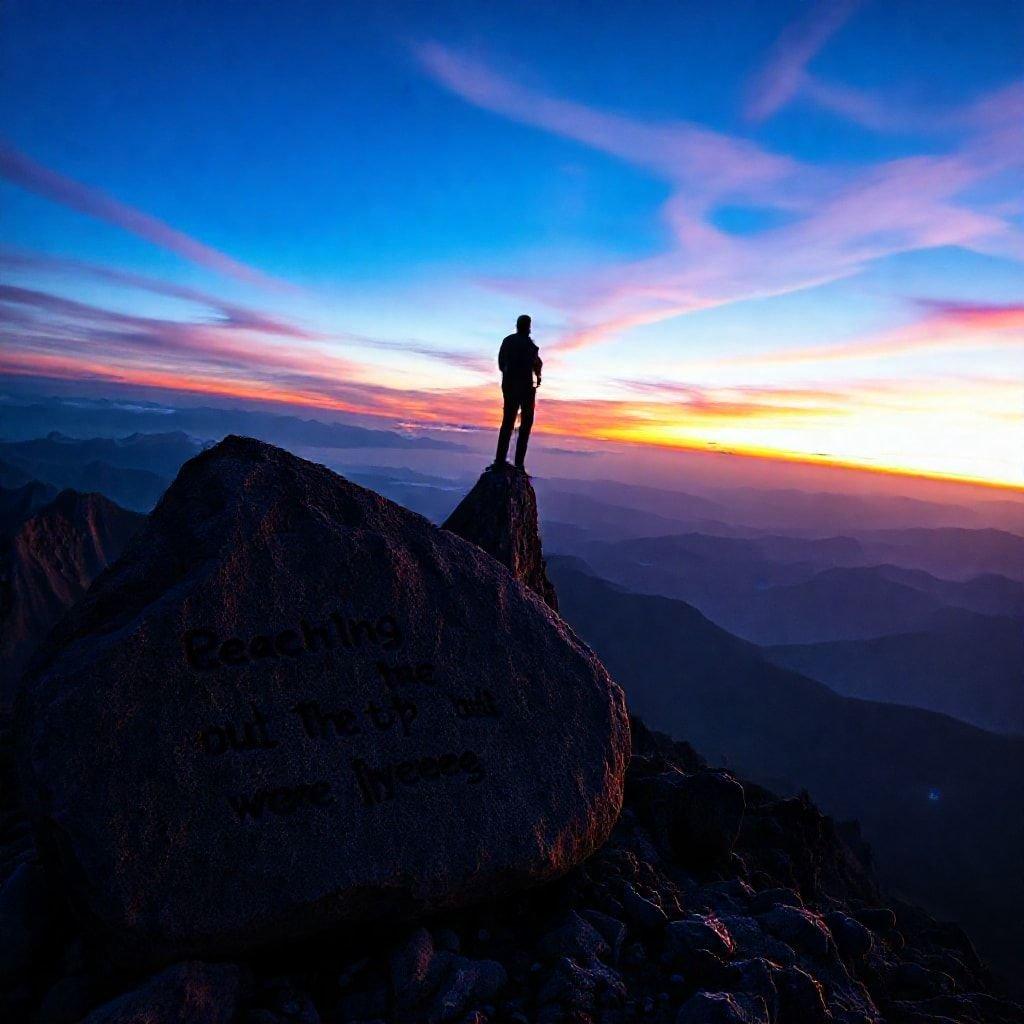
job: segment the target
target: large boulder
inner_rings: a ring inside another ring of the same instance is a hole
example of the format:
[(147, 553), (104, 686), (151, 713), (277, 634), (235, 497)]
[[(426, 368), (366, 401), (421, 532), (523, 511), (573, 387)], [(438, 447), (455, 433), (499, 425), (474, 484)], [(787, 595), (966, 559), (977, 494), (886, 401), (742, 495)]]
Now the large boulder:
[(478, 548), (323, 468), (251, 439), (231, 437), (188, 462), (120, 560), (102, 575), (51, 636), (26, 680), (16, 719), (19, 764), (45, 855), (61, 869), (75, 904), (122, 958), (167, 961), (289, 940), (344, 921), (396, 919), (456, 907), (559, 876), (595, 850), (606, 838), (619, 812), (630, 735), (623, 695), (594, 655), (546, 604)]

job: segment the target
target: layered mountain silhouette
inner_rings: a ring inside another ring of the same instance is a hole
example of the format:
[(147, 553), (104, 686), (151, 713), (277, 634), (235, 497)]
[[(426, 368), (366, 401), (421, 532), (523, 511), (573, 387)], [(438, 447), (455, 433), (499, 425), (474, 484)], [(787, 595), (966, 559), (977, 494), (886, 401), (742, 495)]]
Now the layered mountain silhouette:
[[(0, 707), (10, 706), (20, 674), (33, 650), (62, 614), (83, 594), (94, 578), (117, 558), (143, 521), (143, 517), (118, 506), (102, 495), (63, 491), (42, 507), (33, 507), (33, 502), (25, 499), (25, 488), (13, 492), (0, 488), (0, 507), (19, 504), (25, 513), (21, 518), (7, 517), (0, 539), (0, 650), (4, 665), (3, 684), (0, 690)], [(47, 495), (49, 488), (27, 485), (31, 495)]]
[(334, 421), (277, 414), (259, 410), (212, 406), (174, 407), (146, 401), (121, 402), (112, 400), (39, 396), (28, 400), (4, 402), (5, 436), (14, 439), (33, 439), (54, 430), (70, 435), (109, 438), (135, 434), (154, 436), (170, 433), (178, 433), (212, 442), (230, 433), (241, 433), (293, 448), (344, 449), (349, 448), (407, 449), (413, 451), (462, 451), (464, 447), (454, 442)]
[[(855, 564), (870, 560), (868, 548), (853, 538), (802, 539), (781, 537), (739, 538), (690, 533), (607, 542), (568, 542), (562, 547), (580, 556), (600, 574), (638, 592), (679, 598), (694, 604), (727, 630), (761, 644), (806, 643), (865, 638), (928, 629), (934, 614), (944, 607), (957, 607), (989, 614), (1014, 616), (1024, 614), (1024, 584), (994, 571), (969, 577), (962, 568), (982, 560), (975, 549), (966, 551), (958, 579), (941, 579), (923, 570), (889, 564)], [(996, 537), (998, 546), (1015, 549), (1017, 539), (1008, 534)], [(989, 531), (965, 531), (972, 544)], [(914, 550), (907, 554), (908, 561), (920, 560)]]
[(555, 558), (549, 560), (563, 616), (589, 641), (625, 691), (632, 709), (653, 725), (690, 742), (706, 756), (764, 784), (792, 793), (805, 786), (830, 813), (860, 820), (888, 882), (938, 913), (965, 923), (989, 955), (1006, 963), (1009, 949), (1023, 942), (1024, 884), (1018, 869), (1024, 847), (1024, 822), (1018, 812), (1024, 801), (1024, 740), (995, 735), (933, 712), (843, 697), (816, 681), (768, 662), (758, 648), (724, 631), (683, 601), (631, 593), (594, 576), (580, 562)]
[(4, 465), (57, 488), (101, 493), (122, 506), (139, 512), (148, 512), (166, 489), (182, 464), (201, 450), (201, 445), (184, 433), (134, 434), (121, 439), (101, 438), (79, 439), (52, 431), (44, 438), (13, 442), (0, 442), (0, 459)]
[(983, 574), (998, 574), (1019, 581), (1024, 579), (1024, 536), (992, 528), (970, 529), (951, 527), (932, 529), (915, 527), (896, 530), (879, 530), (861, 533), (869, 553), (876, 562), (895, 562), (902, 566), (924, 570), (937, 576), (965, 580)]
[(798, 645), (782, 645), (765, 648), (769, 660), (817, 679), (842, 694), (936, 710), (993, 731), (1024, 734), (1024, 627), (1019, 619), (975, 613), (958, 608), (941, 608), (928, 617), (927, 629), (867, 639)]

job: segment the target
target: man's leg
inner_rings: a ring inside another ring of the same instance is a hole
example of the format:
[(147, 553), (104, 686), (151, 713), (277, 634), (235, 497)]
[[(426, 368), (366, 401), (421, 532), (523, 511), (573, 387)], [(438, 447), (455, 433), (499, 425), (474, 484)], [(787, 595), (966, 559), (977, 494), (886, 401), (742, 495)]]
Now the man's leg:
[(512, 432), (514, 427), (519, 404), (517, 397), (503, 391), (503, 417), (499, 432), (495, 463), (501, 465), (506, 461)]
[(520, 469), (524, 468), (525, 456), (534, 419), (535, 405), (535, 390), (531, 387), (521, 396), (521, 414), (515, 456), (515, 465)]

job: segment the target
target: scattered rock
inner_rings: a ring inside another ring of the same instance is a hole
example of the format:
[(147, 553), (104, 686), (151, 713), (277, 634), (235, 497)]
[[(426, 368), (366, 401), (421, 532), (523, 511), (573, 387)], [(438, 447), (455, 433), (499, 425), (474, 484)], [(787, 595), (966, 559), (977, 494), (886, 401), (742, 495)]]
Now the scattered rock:
[(676, 1024), (768, 1024), (767, 1010), (759, 1000), (741, 997), (725, 992), (714, 992), (700, 991), (693, 995), (681, 1008), (676, 1018)]
[(584, 918), (595, 927), (605, 941), (609, 948), (610, 959), (613, 964), (618, 962), (621, 956), (627, 933), (627, 929), (623, 922), (611, 916), (592, 909), (584, 909), (582, 913)]
[(430, 1005), (426, 1015), (428, 1024), (439, 1024), (455, 1019), (467, 1011), (491, 1000), (498, 995), (507, 983), (507, 975), (503, 965), (494, 961), (477, 961), (455, 956)]
[(403, 1014), (413, 1009), (429, 995), (437, 981), (436, 968), (432, 971), (435, 959), (434, 943), (430, 933), (426, 928), (420, 927), (413, 932), (406, 941), (395, 949), (390, 958), (390, 976), (395, 1008), (398, 1013)]
[(694, 914), (680, 920), (669, 923), (665, 930), (666, 950), (674, 967), (685, 970), (695, 959), (710, 956), (724, 961), (733, 955), (735, 945), (727, 928), (720, 920), (712, 915)]
[(686, 867), (703, 870), (722, 862), (730, 855), (739, 834), (745, 810), (744, 788), (729, 774), (716, 772), (686, 774), (676, 769), (639, 780), (637, 784), (649, 823), (676, 860)]
[(537, 947), (543, 956), (551, 960), (567, 957), (583, 962), (599, 958), (606, 958), (610, 952), (610, 948), (600, 931), (574, 911), (570, 911), (565, 920), (558, 928), (544, 936)]
[(873, 948), (873, 938), (870, 930), (851, 916), (838, 911), (824, 913), (824, 919), (842, 955), (847, 958), (856, 959), (866, 956)]
[(798, 1021), (802, 1024), (824, 1024), (829, 1020), (831, 1015), (827, 1006), (822, 986), (805, 971), (794, 965), (778, 968), (774, 973), (774, 982), (778, 995), (780, 1020)]
[(624, 915), (629, 923), (639, 930), (644, 931), (656, 931), (662, 928), (667, 922), (667, 916), (662, 908), (646, 898), (640, 895), (630, 883), (625, 884), (621, 897), (621, 901)]
[(861, 923), (877, 933), (885, 934), (895, 930), (897, 923), (895, 913), (888, 907), (874, 907), (855, 911), (853, 916)]
[(799, 894), (794, 890), (784, 887), (766, 889), (755, 893), (750, 903), (750, 911), (755, 914), (760, 914), (769, 911), (778, 906), (796, 908), (803, 908), (804, 904)]
[(777, 906), (760, 917), (761, 923), (777, 937), (806, 951), (809, 955), (823, 958), (828, 954), (831, 940), (830, 934), (823, 920), (817, 915), (802, 908), (783, 906)]
[(197, 962), (184, 962), (173, 966), (152, 978), (142, 986), (105, 1004), (89, 1014), (81, 1024), (196, 1024), (233, 1024), (241, 985), (241, 970), (235, 965), (214, 965)]

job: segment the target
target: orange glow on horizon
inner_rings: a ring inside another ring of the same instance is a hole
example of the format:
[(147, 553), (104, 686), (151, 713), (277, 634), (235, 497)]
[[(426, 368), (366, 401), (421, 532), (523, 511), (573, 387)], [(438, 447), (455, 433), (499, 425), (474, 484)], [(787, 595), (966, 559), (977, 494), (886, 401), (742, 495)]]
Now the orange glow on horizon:
[[(665, 414), (687, 412), (686, 407), (654, 402), (626, 402), (611, 400), (563, 400), (552, 398), (545, 403), (545, 416), (536, 423), (536, 434), (709, 454), (727, 454), (818, 467), (832, 467), (906, 478), (967, 484), (1024, 494), (1024, 485), (1008, 479), (862, 460), (737, 441), (723, 442), (673, 435), (674, 431), (693, 429), (708, 422), (733, 423), (763, 416), (769, 421), (807, 415), (815, 410), (772, 406), (744, 408), (716, 407), (689, 414), (690, 428), (683, 417), (671, 418)], [(457, 423), (484, 430), (497, 426), (493, 386), (481, 386), (462, 389), (409, 391), (379, 386), (375, 388), (373, 406), (326, 395), (312, 389), (290, 388), (242, 379), (236, 375), (201, 378), (185, 376), (172, 370), (115, 368), (83, 358), (37, 353), (5, 353), (0, 358), (0, 371), (17, 376), (46, 376), (67, 380), (93, 379), (121, 385), (327, 411), (420, 423), (424, 427)]]

